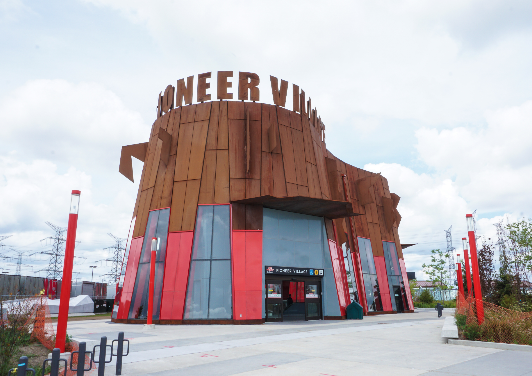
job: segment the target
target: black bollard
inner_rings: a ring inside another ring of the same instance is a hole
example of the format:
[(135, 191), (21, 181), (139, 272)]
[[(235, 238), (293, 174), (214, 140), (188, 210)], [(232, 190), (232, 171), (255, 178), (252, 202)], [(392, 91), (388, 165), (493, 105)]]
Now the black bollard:
[[(124, 332), (119, 332), (118, 340), (113, 340), (112, 343), (112, 355), (117, 357), (116, 364), (116, 375), (121, 375), (122, 369), (122, 358), (123, 356), (127, 356), (129, 353), (129, 340), (124, 340)], [(125, 354), (123, 353), (124, 343), (125, 342), (127, 342), (127, 350)], [(115, 355), (114, 351), (114, 345), (116, 341), (117, 343), (117, 350)]]
[(44, 360), (42, 370), (43, 368), (42, 375), (43, 376), (44, 376), (44, 372), (46, 368), (46, 362), (50, 362), (51, 369), (50, 376), (59, 376), (59, 367), (60, 361), (63, 361), (65, 364), (64, 372), (64, 376), (66, 376), (67, 372), (67, 360), (60, 358), (60, 350), (59, 348), (55, 348), (52, 352), (52, 358), (47, 358), (49, 359)]
[(28, 367), (28, 357), (26, 356), (22, 356), (19, 360), (17, 367), (17, 368), (10, 369), (8, 375), (10, 375), (14, 374), (15, 369), (16, 371), (17, 376), (26, 376), (26, 371), (31, 371), (33, 374), (35, 376), (35, 370), (30, 368), (26, 368)]
[[(79, 351), (76, 351), (72, 352), (71, 357), (70, 369), (73, 371), (76, 371), (76, 375), (79, 376), (84, 376), (84, 372), (86, 371), (90, 371), (92, 368), (92, 356), (91, 352), (87, 352), (86, 349), (86, 343), (84, 342), (80, 342), (79, 345)], [(75, 370), (73, 367), (73, 356), (77, 353), (78, 355), (78, 362), (77, 367)], [(88, 369), (85, 369), (85, 360), (86, 354), (89, 354), (90, 363)]]
[[(100, 345), (98, 345), (94, 346), (92, 356), (94, 362), (98, 364), (98, 376), (104, 376), (105, 372), (105, 365), (106, 363), (110, 363), (112, 359), (112, 347), (109, 345), (107, 345), (107, 336), (102, 336), (101, 339)], [(106, 360), (106, 353), (107, 347), (111, 348), (110, 358), (107, 362)], [(99, 357), (98, 361), (96, 361), (95, 356), (95, 351), (98, 346), (100, 350)]]

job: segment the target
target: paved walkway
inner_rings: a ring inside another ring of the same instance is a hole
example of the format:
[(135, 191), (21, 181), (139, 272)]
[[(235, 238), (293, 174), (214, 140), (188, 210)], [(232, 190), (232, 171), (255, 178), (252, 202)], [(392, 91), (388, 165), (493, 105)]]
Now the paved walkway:
[[(68, 331), (75, 339), (88, 341), (92, 347), (105, 334), (109, 340), (117, 338), (118, 331), (124, 331), (131, 344), (130, 356), (124, 358), (123, 375), (317, 375), (321, 376), (360, 375), (490, 375), (532, 375), (532, 356), (528, 352), (508, 351), (443, 344), (440, 335), (444, 319), (438, 319), (435, 311), (429, 310), (415, 313), (366, 317), (361, 321), (328, 321), (277, 323), (250, 326), (206, 325), (157, 326), (155, 330), (147, 331), (140, 325), (115, 324), (108, 321), (78, 321), (69, 323)], [(114, 375), (114, 366), (108, 366), (106, 375)], [(444, 311), (444, 317), (452, 313)]]

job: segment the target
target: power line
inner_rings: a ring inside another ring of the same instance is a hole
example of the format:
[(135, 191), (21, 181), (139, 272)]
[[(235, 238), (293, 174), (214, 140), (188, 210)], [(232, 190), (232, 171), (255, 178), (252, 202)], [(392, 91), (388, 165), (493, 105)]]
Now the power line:
[(50, 250), (39, 253), (45, 254), (50, 256), (48, 268), (44, 269), (46, 272), (48, 279), (60, 279), (62, 275), (62, 261), (64, 257), (64, 245), (66, 241), (64, 234), (67, 230), (67, 228), (60, 227), (53, 224), (49, 222), (45, 222), (54, 232), (54, 236), (49, 237), (42, 240), (43, 241), (52, 241), (52, 246)]
[(104, 248), (104, 250), (112, 250), (111, 258), (104, 260), (112, 262), (111, 272), (104, 275), (110, 277), (110, 281), (114, 283), (119, 283), (120, 276), (121, 272), (121, 266), (122, 256), (124, 248), (124, 243), (126, 239), (116, 237), (111, 233), (107, 234), (115, 240), (115, 244), (112, 246)]

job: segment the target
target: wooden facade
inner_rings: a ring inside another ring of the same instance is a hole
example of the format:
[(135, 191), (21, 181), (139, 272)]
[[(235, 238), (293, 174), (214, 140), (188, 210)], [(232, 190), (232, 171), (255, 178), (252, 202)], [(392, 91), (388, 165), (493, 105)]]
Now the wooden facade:
[(370, 238), (374, 257), (383, 257), (383, 240), (395, 243), (399, 259), (403, 259), (398, 229), (401, 218), (397, 210), (399, 196), (390, 192), (386, 177), (350, 165), (335, 157), (326, 147), (322, 131), (315, 126), (316, 118), (274, 105), (240, 101), (214, 101), (177, 107), (158, 118), (153, 124), (148, 143), (123, 147), (120, 171), (132, 181), (131, 155), (143, 160), (144, 164), (133, 214), (136, 220), (132, 238), (144, 237), (150, 209), (170, 208), (169, 232), (194, 231), (198, 204), (232, 204), (232, 230), (262, 230), (262, 207), (322, 216), (333, 231), (328, 231), (328, 236), (339, 245), (346, 244), (354, 253), (358, 253), (357, 237)]

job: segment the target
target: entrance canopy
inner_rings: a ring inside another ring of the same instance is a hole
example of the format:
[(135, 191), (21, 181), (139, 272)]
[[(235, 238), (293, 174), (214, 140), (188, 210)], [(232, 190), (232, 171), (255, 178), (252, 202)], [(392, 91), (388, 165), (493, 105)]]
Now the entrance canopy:
[(274, 209), (296, 213), (304, 214), (332, 219), (361, 215), (361, 213), (354, 213), (351, 202), (343, 201), (330, 200), (308, 197), (299, 196), (289, 197), (284, 197), (280, 198), (267, 195), (258, 197), (235, 201), (235, 202), (245, 204), (254, 204), (261, 205), (266, 208)]

